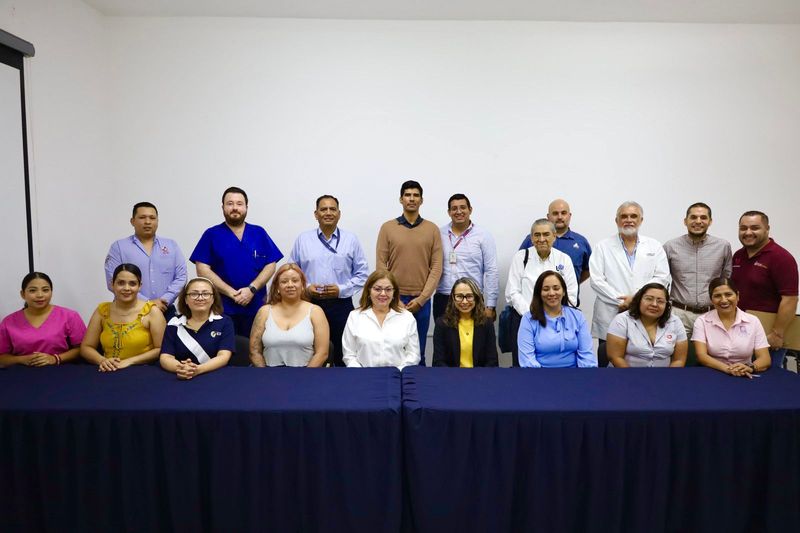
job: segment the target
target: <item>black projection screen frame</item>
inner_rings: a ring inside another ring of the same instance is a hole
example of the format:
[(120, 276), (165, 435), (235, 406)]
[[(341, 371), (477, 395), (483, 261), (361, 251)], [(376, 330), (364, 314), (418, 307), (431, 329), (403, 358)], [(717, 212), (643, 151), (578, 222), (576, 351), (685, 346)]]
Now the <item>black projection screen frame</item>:
[(20, 97), (21, 114), (24, 180), (24, 184), (28, 258), (29, 271), (34, 271), (34, 264), (30, 184), (27, 138), (26, 100), (25, 95), (24, 70), (24, 57), (31, 57), (36, 53), (32, 44), (0, 29), (0, 62), (19, 71), (20, 75)]

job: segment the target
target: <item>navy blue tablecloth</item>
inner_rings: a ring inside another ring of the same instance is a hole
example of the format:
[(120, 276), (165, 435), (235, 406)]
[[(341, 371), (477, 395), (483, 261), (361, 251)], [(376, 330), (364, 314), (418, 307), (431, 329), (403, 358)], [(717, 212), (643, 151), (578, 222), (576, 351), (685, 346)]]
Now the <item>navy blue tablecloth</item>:
[(800, 377), (777, 369), (751, 380), (731, 377), (709, 369), (433, 369), (412, 367), (402, 372), (405, 468), (412, 529), (421, 532), (457, 531), (461, 532), (572, 531), (579, 532), (800, 531)]
[(135, 367), (104, 375), (90, 365), (42, 368), (12, 368), (0, 371), (0, 529), (4, 531), (189, 531), (342, 531), (394, 532), (400, 530), (402, 487), (400, 373), (394, 369), (275, 369), (225, 368), (185, 383), (156, 367)]

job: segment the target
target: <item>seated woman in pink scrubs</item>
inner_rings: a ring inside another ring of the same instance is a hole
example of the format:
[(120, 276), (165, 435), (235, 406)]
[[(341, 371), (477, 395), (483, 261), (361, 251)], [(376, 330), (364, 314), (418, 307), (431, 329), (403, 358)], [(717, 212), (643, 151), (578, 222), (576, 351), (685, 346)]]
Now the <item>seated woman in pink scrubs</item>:
[(79, 353), (79, 347), (86, 330), (85, 324), (76, 311), (51, 304), (52, 290), (52, 283), (49, 276), (40, 272), (32, 272), (24, 277), (20, 294), (25, 303), (23, 309), (10, 314), (0, 322), (0, 368), (17, 364), (36, 367), (55, 365), (76, 359)]
[(692, 338), (699, 363), (734, 376), (751, 377), (753, 373), (764, 371), (770, 367), (771, 361), (768, 342), (762, 325), (758, 318), (745, 312), (738, 308), (739, 291), (733, 281), (727, 278), (716, 278), (709, 283), (709, 293), (714, 309), (698, 317), (695, 322)]

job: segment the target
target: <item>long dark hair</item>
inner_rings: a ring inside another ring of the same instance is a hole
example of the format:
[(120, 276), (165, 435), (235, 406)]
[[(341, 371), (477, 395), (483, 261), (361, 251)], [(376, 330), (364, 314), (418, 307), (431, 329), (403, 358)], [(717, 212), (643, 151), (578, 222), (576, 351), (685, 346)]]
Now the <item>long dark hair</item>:
[(664, 292), (666, 303), (664, 310), (662, 314), (657, 321), (659, 327), (665, 327), (671, 315), (671, 304), (668, 290), (662, 284), (653, 282), (655, 283), (648, 283), (638, 290), (634, 296), (629, 307), (629, 313), (632, 318), (640, 319), (641, 315), (640, 307), (642, 298), (644, 296), (645, 292), (651, 289), (657, 289)]
[(536, 282), (534, 287), (533, 294), (530, 306), (530, 311), (532, 318), (538, 321), (542, 326), (546, 326), (546, 319), (543, 301), (541, 296), (541, 292), (545, 279), (549, 276), (556, 276), (559, 281), (562, 288), (563, 294), (561, 301), (562, 307), (574, 307), (570, 304), (564, 277), (559, 273), (552, 270), (548, 270), (541, 273)]
[(444, 314), (444, 324), (450, 327), (458, 327), (458, 323), (460, 318), (460, 313), (455, 302), (454, 291), (457, 285), (464, 284), (468, 286), (474, 295), (474, 306), (471, 312), (471, 317), (476, 325), (486, 323), (489, 319), (485, 315), (485, 306), (483, 296), (477, 284), (472, 278), (467, 277), (463, 277), (456, 280), (452, 287)]

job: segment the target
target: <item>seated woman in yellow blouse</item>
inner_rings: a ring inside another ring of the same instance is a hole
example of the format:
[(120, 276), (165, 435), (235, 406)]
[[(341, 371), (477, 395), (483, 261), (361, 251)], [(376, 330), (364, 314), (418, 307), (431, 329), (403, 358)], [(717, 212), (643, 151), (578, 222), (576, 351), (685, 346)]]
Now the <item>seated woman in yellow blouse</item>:
[(471, 278), (463, 277), (454, 282), (444, 315), (436, 320), (433, 341), (434, 345), (433, 366), (468, 367), (494, 367), (499, 366), (493, 320), (486, 315), (482, 293), (477, 285)]
[[(81, 354), (87, 361), (98, 365), (100, 372), (115, 371), (131, 365), (149, 363), (158, 358), (166, 323), (163, 315), (158, 307), (149, 302), (137, 299), (141, 283), (141, 272), (136, 265), (124, 263), (115, 268), (112, 279), (112, 287), (115, 301), (100, 303), (91, 318), (81, 346)], [(104, 350), (102, 356), (97, 349), (100, 344)]]

